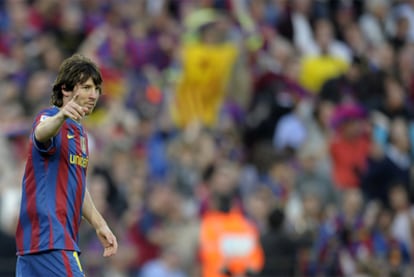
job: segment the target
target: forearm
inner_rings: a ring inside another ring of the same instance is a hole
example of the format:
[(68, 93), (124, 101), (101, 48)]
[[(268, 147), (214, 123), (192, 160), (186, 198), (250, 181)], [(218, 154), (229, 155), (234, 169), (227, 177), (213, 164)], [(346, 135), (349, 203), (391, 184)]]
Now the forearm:
[(82, 209), (82, 215), (95, 230), (107, 225), (106, 221), (104, 219), (100, 213), (96, 208), (91, 197), (89, 192), (87, 188), (86, 188), (84, 201)]
[(106, 222), (102, 216), (96, 208), (93, 202), (88, 190), (86, 189), (82, 215), (94, 228), (99, 239), (104, 248), (104, 256), (108, 257), (116, 254), (118, 246), (117, 240), (116, 238), (108, 226)]
[(58, 133), (65, 120), (64, 114), (60, 112), (55, 115), (51, 117), (46, 118), (44, 121), (40, 122), (38, 126), (36, 127), (34, 135), (35, 135), (36, 140), (42, 143), (44, 143), (48, 141)]

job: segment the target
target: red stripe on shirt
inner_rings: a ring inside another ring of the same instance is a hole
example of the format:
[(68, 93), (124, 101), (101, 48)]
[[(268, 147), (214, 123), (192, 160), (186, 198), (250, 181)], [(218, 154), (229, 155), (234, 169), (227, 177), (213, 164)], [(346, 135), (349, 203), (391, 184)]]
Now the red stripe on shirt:
[(68, 152), (69, 154), (68, 137), (67, 139), (68, 132), (67, 125), (65, 122), (61, 128), (61, 147), (59, 163), (58, 168), (57, 185), (56, 192), (56, 214), (59, 221), (62, 225), (64, 229), (65, 239), (65, 248), (70, 250), (74, 249), (73, 243), (69, 234), (67, 231), (67, 208), (68, 194), (67, 189), (68, 185), (69, 163), (69, 159)]
[(23, 231), (21, 223), (21, 220), (19, 219), (16, 231), (16, 241), (17, 249), (19, 252), (22, 251), (23, 247)]
[[(85, 170), (80, 166), (76, 166), (76, 178), (77, 182), (76, 186), (76, 190), (75, 194), (76, 196), (74, 204), (74, 213), (72, 225), (74, 229), (74, 234), (76, 235), (78, 233), (80, 220), (80, 215), (82, 199), (82, 191), (83, 185), (82, 174), (82, 170)], [(78, 128), (74, 128), (76, 129), (75, 134), (76, 149), (76, 153), (80, 156), (83, 156), (81, 145), (81, 134)]]
[(31, 229), (30, 252), (37, 252), (39, 247), (40, 234), (39, 217), (38, 219), (36, 200), (36, 183), (34, 173), (33, 163), (28, 161), (25, 174), (26, 177), (25, 190), (27, 202), (27, 212), (29, 219), (31, 223)]
[(73, 274), (70, 263), (69, 258), (67, 255), (68, 254), (64, 251), (60, 251), (62, 252), (63, 260), (66, 272), (66, 276), (69, 277), (73, 277)]
[[(52, 249), (53, 247), (53, 224), (50, 216), (50, 212), (48, 208), (48, 216), (49, 232), (49, 249)], [(45, 159), (45, 163), (44, 168), (46, 173), (48, 170), (48, 159)]]

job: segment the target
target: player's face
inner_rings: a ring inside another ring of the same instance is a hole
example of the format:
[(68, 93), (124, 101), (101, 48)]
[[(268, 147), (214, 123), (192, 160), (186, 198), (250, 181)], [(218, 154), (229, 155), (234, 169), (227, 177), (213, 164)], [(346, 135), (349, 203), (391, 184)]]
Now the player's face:
[(77, 100), (78, 104), (88, 109), (87, 114), (87, 115), (91, 114), (98, 100), (101, 93), (101, 91), (100, 87), (96, 86), (93, 81), (91, 77), (87, 81), (81, 84), (77, 84), (74, 88), (73, 93), (73, 95), (79, 94)]

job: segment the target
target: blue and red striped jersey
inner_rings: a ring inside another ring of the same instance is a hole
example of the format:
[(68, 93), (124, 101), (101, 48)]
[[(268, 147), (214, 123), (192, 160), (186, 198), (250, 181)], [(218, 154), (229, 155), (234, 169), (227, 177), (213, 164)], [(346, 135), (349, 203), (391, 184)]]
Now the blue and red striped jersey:
[(82, 208), (85, 191), (85, 179), (88, 162), (88, 145), (87, 134), (81, 124), (71, 119), (66, 119), (57, 135), (53, 137), (49, 143), (43, 144), (36, 140), (34, 133), (36, 126), (43, 120), (58, 113), (59, 109), (55, 107), (51, 107), (42, 111), (37, 115), (33, 124), (29, 150), (22, 182), (22, 194), (19, 220), (16, 232), (17, 255), (21, 255), (35, 253), (48, 250), (59, 249), (71, 250), (80, 252), (78, 245), (78, 232), (82, 216)]

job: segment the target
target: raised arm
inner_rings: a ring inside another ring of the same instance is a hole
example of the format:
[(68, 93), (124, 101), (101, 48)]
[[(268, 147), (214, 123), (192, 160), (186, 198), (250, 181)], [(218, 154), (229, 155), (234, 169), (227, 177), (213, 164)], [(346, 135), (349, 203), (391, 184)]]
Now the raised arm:
[(46, 143), (53, 137), (58, 133), (65, 119), (64, 114), (63, 116), (62, 110), (55, 115), (50, 117), (48, 117), (39, 123), (34, 132), (34, 133), (36, 140), (42, 143)]
[(100, 241), (104, 248), (103, 256), (108, 257), (116, 254), (118, 246), (117, 240), (116, 238), (108, 226), (107, 223), (95, 206), (89, 192), (87, 188), (86, 189), (85, 196), (83, 206), (83, 210), (82, 215), (96, 231), (98, 237)]
[(60, 129), (64, 122), (67, 118), (71, 118), (77, 121), (81, 119), (85, 115), (86, 110), (88, 109), (83, 107), (76, 103), (78, 97), (78, 93), (66, 104), (64, 105), (56, 115), (49, 117), (39, 123), (34, 132), (36, 140), (42, 143), (46, 143), (59, 132)]

